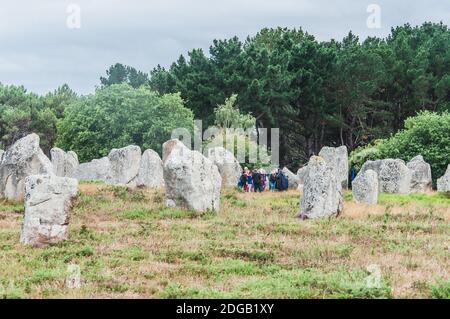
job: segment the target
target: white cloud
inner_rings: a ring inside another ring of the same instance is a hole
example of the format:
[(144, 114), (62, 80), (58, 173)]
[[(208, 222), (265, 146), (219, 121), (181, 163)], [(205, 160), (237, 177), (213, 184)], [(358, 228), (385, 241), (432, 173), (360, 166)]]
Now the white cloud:
[[(369, 36), (386, 36), (392, 27), (406, 23), (420, 24), (426, 21), (442, 21), (448, 24), (450, 20), (450, 2), (438, 0), (416, 0), (413, 6), (409, 0), (260, 0), (126, 0), (48, 0), (32, 1), (18, 0), (12, 1), (0, 0), (0, 82), (19, 84), (39, 93), (47, 92), (66, 82), (80, 93), (92, 92), (100, 77), (111, 64), (118, 62), (132, 65), (144, 71), (148, 71), (158, 64), (168, 65), (194, 47), (208, 48), (214, 38), (224, 38), (237, 35), (243, 39), (248, 35), (253, 35), (261, 28), (278, 26), (301, 27), (321, 40), (340, 39), (352, 30), (362, 38)], [(381, 6), (382, 29), (368, 29), (366, 25), (367, 16), (366, 7), (373, 2)], [(73, 2), (81, 7), (81, 29), (67, 29), (66, 24), (66, 7)]]

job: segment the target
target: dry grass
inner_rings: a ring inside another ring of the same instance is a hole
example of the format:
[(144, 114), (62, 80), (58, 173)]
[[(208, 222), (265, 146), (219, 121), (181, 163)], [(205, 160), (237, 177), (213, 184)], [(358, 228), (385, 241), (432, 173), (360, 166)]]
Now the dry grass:
[[(218, 297), (272, 298), (401, 298), (449, 298), (449, 243), (450, 197), (442, 195), (382, 195), (380, 205), (369, 206), (352, 203), (350, 194), (346, 194), (345, 210), (339, 218), (315, 221), (302, 221), (295, 218), (300, 203), (297, 192), (280, 193), (244, 194), (229, 190), (222, 195), (222, 208), (220, 214), (208, 213), (199, 215), (194, 212), (164, 208), (164, 191), (139, 189), (133, 191), (120, 187), (112, 187), (100, 184), (83, 184), (72, 215), (69, 241), (43, 249), (24, 247), (19, 243), (22, 205), (0, 202), (0, 297), (17, 298), (210, 298)], [(65, 287), (66, 270), (69, 263), (81, 266), (82, 288), (73, 290)], [(368, 265), (377, 265), (381, 271), (381, 284), (375, 288), (367, 287)]]

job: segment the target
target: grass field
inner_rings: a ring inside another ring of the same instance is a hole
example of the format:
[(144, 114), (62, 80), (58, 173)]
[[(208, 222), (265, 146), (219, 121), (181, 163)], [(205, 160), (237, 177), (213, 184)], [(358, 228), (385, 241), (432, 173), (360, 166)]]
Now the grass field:
[[(450, 196), (442, 194), (418, 195), (381, 195), (379, 205), (373, 207), (352, 203), (350, 192), (346, 194), (343, 214), (337, 219), (302, 221), (295, 218), (299, 205), (299, 195), (295, 192), (282, 193), (244, 194), (230, 190), (223, 193), (220, 214), (208, 213), (200, 215), (190, 211), (164, 208), (164, 191), (139, 189), (135, 190), (98, 184), (83, 184), (72, 212), (69, 241), (43, 249), (33, 249), (19, 244), (23, 208), (22, 204), (0, 202), (0, 298), (261, 298), (450, 298), (450, 284), (448, 272), (450, 268)], [(71, 264), (80, 265), (82, 284), (81, 289), (67, 289), (65, 283), (67, 268)], [(367, 284), (376, 276), (379, 268), (381, 279), (374, 287)]]

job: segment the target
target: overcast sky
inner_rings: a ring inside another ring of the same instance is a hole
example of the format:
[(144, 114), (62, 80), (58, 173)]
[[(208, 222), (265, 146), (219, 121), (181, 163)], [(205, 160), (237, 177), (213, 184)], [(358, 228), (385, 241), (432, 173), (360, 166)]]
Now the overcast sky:
[[(194, 48), (208, 48), (214, 38), (228, 38), (236, 35), (243, 39), (248, 35), (253, 35), (263, 27), (301, 27), (321, 40), (341, 39), (351, 30), (362, 38), (369, 36), (386, 36), (392, 27), (408, 22), (415, 25), (428, 21), (450, 23), (450, 1), (446, 0), (327, 0), (122, 0), (80, 0), (76, 1), (54, 0), (16, 0), (12, 1), (0, 0), (0, 82), (4, 84), (22, 84), (31, 91), (43, 93), (53, 90), (65, 82), (79, 93), (91, 93), (99, 83), (99, 78), (109, 66), (117, 62), (133, 66), (140, 70), (147, 72), (158, 64), (168, 66), (181, 55)], [(381, 28), (367, 28), (367, 20), (370, 14), (366, 10), (370, 4), (378, 4), (381, 11)], [(67, 12), (70, 4), (77, 4), (80, 9), (80, 28), (68, 28), (67, 22), (77, 21), (69, 18), (76, 17), (76, 11)]]

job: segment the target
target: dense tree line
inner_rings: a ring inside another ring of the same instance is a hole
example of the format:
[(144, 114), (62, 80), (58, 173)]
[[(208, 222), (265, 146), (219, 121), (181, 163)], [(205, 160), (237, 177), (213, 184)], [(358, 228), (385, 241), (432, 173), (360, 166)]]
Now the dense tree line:
[(23, 86), (5, 86), (0, 83), (0, 148), (4, 149), (18, 139), (30, 133), (35, 132), (41, 137), (41, 146), (47, 154), (54, 145), (57, 138), (57, 122), (63, 118), (65, 108), (78, 99), (78, 95), (65, 84), (54, 91), (43, 96), (39, 96), (33, 93), (29, 93)]
[(439, 114), (434, 112), (426, 111), (422, 111), (417, 116), (408, 118), (405, 122), (404, 129), (402, 129), (388, 139), (378, 139), (367, 145), (356, 149), (352, 152), (350, 159), (351, 165), (359, 170), (365, 161), (388, 158), (398, 158), (402, 159), (406, 162), (420, 154), (431, 166), (432, 170), (433, 182), (436, 183), (436, 179), (443, 176), (450, 162), (450, 112), (445, 111)]
[(303, 30), (277, 29), (263, 29), (255, 36), (242, 41), (237, 38), (213, 41), (207, 56), (202, 50), (196, 49), (189, 52), (187, 57), (182, 56), (167, 69), (157, 66), (149, 75), (150, 87), (162, 93), (179, 92), (196, 117), (212, 124), (215, 107), (233, 94), (237, 94), (237, 104), (241, 110), (252, 113), (260, 127), (279, 127), (281, 131), (281, 161), (294, 166), (306, 161), (311, 153), (317, 153), (323, 145), (345, 145), (352, 150), (377, 138), (385, 138), (401, 129), (405, 120), (422, 110), (441, 111), (450, 109), (450, 30), (443, 24), (426, 23), (419, 27), (407, 25), (395, 28), (386, 39), (369, 38), (361, 42), (352, 32), (341, 41), (320, 42)]
[(214, 40), (207, 54), (200, 49), (194, 49), (185, 56), (181, 55), (169, 68), (158, 66), (148, 73), (117, 63), (108, 69), (95, 93), (87, 96), (79, 96), (66, 85), (44, 96), (29, 93), (22, 87), (0, 85), (0, 141), (2, 149), (31, 131), (39, 134), (46, 153), (55, 144), (79, 152), (82, 161), (105, 155), (110, 148), (132, 143), (157, 149), (174, 125), (186, 125), (193, 117), (204, 120), (203, 127), (217, 123), (215, 110), (227, 100), (254, 121), (256, 127), (279, 127), (281, 132), (280, 161), (295, 169), (323, 146), (346, 145), (350, 151), (369, 145), (363, 152), (370, 153), (373, 141), (387, 138), (404, 128), (405, 120), (421, 111), (443, 112), (450, 110), (450, 31), (445, 24), (426, 23), (417, 27), (406, 25), (394, 28), (387, 38), (369, 38), (363, 41), (350, 32), (342, 41), (333, 40), (321, 42), (302, 30), (281, 28), (262, 30), (254, 36), (241, 41), (238, 37), (222, 40)]

